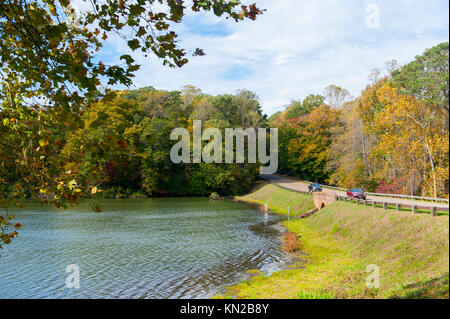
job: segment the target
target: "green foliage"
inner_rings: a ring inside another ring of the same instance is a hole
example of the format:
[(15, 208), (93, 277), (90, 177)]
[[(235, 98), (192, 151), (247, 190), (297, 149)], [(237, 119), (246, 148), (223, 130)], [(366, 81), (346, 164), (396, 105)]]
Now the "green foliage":
[(322, 105), (308, 114), (294, 119), (282, 121), (279, 125), (279, 149), (280, 159), (279, 164), (281, 172), (285, 172), (295, 176), (307, 180), (324, 182), (328, 177), (328, 173), (326, 167), (329, 157), (328, 151), (331, 141), (332, 129), (339, 124), (338, 117), (338, 112), (325, 105)]
[(308, 114), (323, 104), (325, 100), (324, 96), (311, 94), (305, 98), (303, 102), (297, 101), (293, 101), (287, 108), (284, 114), (284, 119), (288, 120), (291, 119), (296, 118), (300, 116)]
[(442, 110), (448, 121), (449, 103), (449, 43), (445, 42), (425, 51), (422, 55), (416, 57), (415, 60), (392, 73), (392, 82), (393, 86), (400, 88), (402, 93), (413, 96), (427, 104), (432, 105)]
[[(84, 126), (71, 134), (62, 153), (78, 160), (66, 162), (66, 169), (71, 170), (77, 174), (77, 179), (85, 184), (96, 185), (105, 191), (104, 197), (130, 197), (135, 192), (143, 192), (149, 196), (181, 196), (190, 195), (201, 196), (216, 192), (222, 195), (232, 195), (251, 189), (257, 172), (255, 164), (173, 164), (170, 159), (170, 151), (175, 141), (168, 139), (173, 128), (184, 127), (192, 132), (192, 121), (196, 118), (197, 110), (205, 105), (196, 103), (203, 98), (200, 90), (191, 88), (182, 92), (159, 91), (152, 88), (147, 88), (131, 91), (118, 92), (115, 98), (94, 105), (83, 117)], [(208, 97), (209, 106), (220, 105), (215, 111), (205, 114), (213, 118), (204, 117), (205, 126), (216, 125), (220, 128), (228, 127), (232, 123), (244, 123), (248, 125), (257, 125), (264, 120), (255, 95), (246, 91), (239, 91), (237, 95)], [(242, 101), (243, 112), (228, 111), (237, 107), (236, 98)]]

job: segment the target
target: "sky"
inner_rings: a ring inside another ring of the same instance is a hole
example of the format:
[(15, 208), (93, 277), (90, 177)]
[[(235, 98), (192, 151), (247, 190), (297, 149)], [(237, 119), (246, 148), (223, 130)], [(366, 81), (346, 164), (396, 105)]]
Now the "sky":
[[(173, 26), (179, 35), (181, 46), (192, 52), (198, 47), (203, 49), (207, 56), (191, 57), (187, 65), (175, 69), (164, 66), (154, 55), (145, 58), (138, 53), (132, 55), (141, 66), (134, 79), (133, 88), (148, 86), (166, 90), (179, 90), (185, 85), (194, 85), (207, 94), (221, 94), (234, 93), (239, 89), (249, 89), (258, 95), (264, 112), (269, 115), (281, 110), (292, 100), (301, 100), (310, 94), (322, 94), (326, 86), (333, 84), (346, 88), (353, 96), (357, 97), (369, 82), (368, 76), (372, 69), (384, 67), (386, 61), (396, 59), (400, 65), (410, 62), (425, 50), (449, 39), (449, 0), (309, 0), (254, 0), (245, 4), (254, 3), (267, 11), (255, 21), (236, 22), (217, 17), (210, 13), (188, 13), (182, 23)], [(130, 52), (125, 42), (110, 37), (98, 58), (107, 63), (115, 63), (120, 55)]]

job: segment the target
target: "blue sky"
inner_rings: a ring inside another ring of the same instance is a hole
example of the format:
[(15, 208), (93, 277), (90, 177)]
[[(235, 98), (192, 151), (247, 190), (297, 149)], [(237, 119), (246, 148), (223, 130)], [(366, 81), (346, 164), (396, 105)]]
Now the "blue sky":
[[(330, 84), (342, 85), (356, 97), (369, 82), (368, 76), (373, 68), (383, 68), (386, 61), (396, 59), (400, 65), (408, 62), (428, 48), (449, 39), (449, 0), (373, 0), (369, 1), (355, 0), (314, 0), (309, 1), (293, 0), (254, 0), (259, 6), (268, 10), (255, 21), (235, 22), (216, 17), (212, 14), (188, 14), (183, 22), (175, 26), (185, 48), (192, 50), (198, 47), (203, 48), (207, 56), (191, 58), (189, 64), (180, 69), (173, 69), (162, 66), (156, 57), (145, 58), (134, 54), (137, 61), (142, 65), (134, 80), (134, 87), (151, 86), (161, 89), (176, 90), (188, 84), (201, 88), (205, 93), (214, 94), (233, 93), (239, 89), (249, 89), (257, 94), (265, 112), (270, 115), (280, 110), (293, 99), (302, 99), (311, 93), (322, 94), (324, 88)], [(99, 59), (114, 63), (114, 58), (129, 51), (124, 42), (111, 38)], [(369, 5), (376, 5), (379, 10), (379, 28), (368, 28), (366, 21), (374, 11), (365, 12)]]

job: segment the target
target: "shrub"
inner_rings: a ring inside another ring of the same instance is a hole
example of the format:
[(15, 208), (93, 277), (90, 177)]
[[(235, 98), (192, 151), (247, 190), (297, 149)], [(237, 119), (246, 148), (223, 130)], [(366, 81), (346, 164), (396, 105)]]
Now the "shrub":
[(299, 245), (300, 243), (296, 235), (296, 234), (288, 232), (289, 233), (284, 234), (283, 237), (283, 244), (282, 248), (287, 252), (291, 253), (294, 252), (299, 249)]
[(406, 184), (406, 181), (402, 179), (396, 179), (390, 183), (388, 183), (385, 181), (380, 181), (378, 186), (375, 191), (376, 193), (389, 194), (403, 194), (405, 193), (405, 189), (404, 185)]

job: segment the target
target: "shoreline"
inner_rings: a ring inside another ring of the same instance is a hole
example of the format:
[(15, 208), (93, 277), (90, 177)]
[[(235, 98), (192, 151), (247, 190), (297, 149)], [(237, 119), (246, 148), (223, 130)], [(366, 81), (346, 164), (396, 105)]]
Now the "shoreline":
[[(254, 276), (250, 282), (229, 287), (227, 294), (222, 297), (243, 299), (250, 298), (296, 298), (300, 299), (359, 298), (366, 299), (383, 298), (449, 298), (449, 282), (448, 239), (449, 217), (445, 216), (434, 217), (423, 214), (415, 214), (358, 206), (342, 202), (336, 202), (327, 206), (311, 217), (282, 222), (287, 230), (298, 235), (300, 239), (300, 252), (305, 252), (305, 263), (298, 263), (295, 269), (284, 270), (268, 276)], [(286, 205), (292, 205), (292, 199), (289, 191), (278, 189), (268, 184), (246, 196), (237, 197), (236, 200), (263, 205), (267, 203), (275, 213), (286, 214)], [(380, 267), (380, 288), (369, 288), (366, 283), (368, 275), (367, 267), (374, 264)], [(297, 194), (297, 202), (302, 202), (301, 195)], [(282, 199), (285, 203), (284, 208), (281, 204)], [(427, 242), (422, 241), (425, 235)]]

